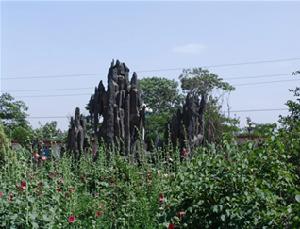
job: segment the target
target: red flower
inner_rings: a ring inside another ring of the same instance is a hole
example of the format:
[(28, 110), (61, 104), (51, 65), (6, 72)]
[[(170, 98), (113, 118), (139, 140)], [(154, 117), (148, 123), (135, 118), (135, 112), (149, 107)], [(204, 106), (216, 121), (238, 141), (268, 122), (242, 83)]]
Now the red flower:
[(103, 214), (103, 212), (101, 211), (96, 211), (95, 216), (96, 214), (96, 218), (98, 218), (102, 216)]
[(182, 219), (186, 214), (186, 212), (185, 211), (181, 211), (177, 213), (177, 217), (180, 219)]
[(183, 148), (181, 152), (180, 153), (181, 157), (186, 158), (188, 155), (188, 150), (187, 152), (186, 148)]
[(159, 195), (159, 202), (161, 205), (164, 201), (164, 196), (161, 192)]
[(76, 219), (74, 215), (72, 215), (68, 217), (68, 222), (70, 223), (74, 223)]
[(3, 196), (3, 192), (0, 192), (0, 198), (4, 197)]
[(168, 229), (175, 229), (175, 225), (172, 223), (170, 223), (168, 227)]
[(47, 157), (46, 156), (42, 156), (41, 160), (42, 158), (42, 161), (46, 161), (47, 159)]
[(27, 189), (26, 188), (26, 184), (27, 186), (26, 181), (22, 180), (21, 183), (20, 189), (23, 190)]

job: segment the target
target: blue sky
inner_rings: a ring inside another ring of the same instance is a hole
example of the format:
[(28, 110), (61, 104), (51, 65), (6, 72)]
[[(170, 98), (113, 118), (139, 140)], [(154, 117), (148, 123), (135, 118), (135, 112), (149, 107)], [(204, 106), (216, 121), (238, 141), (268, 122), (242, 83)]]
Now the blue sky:
[[(131, 71), (192, 67), (253, 61), (293, 58), (300, 58), (299, 28), (300, 16), (300, 2), (151, 2), (9, 2), (1, 1), (1, 92), (7, 91), (17, 98), (25, 101), (29, 108), (29, 116), (68, 116), (73, 114), (76, 105), (83, 110), (93, 90), (100, 80), (106, 81), (107, 74), (111, 59), (115, 58), (125, 62)], [(257, 85), (237, 86), (235, 91), (224, 98), (224, 105), (229, 104), (231, 110), (283, 108), (286, 100), (292, 98), (288, 89), (298, 86), (300, 81), (292, 81)], [(294, 79), (288, 74), (300, 68), (300, 59), (294, 61), (210, 68), (211, 72), (216, 73), (234, 85), (262, 82)], [(286, 114), (285, 110), (268, 112), (254, 112), (236, 113), (243, 125), (248, 115), (255, 122), (275, 122), (280, 114)], [(154, 76), (161, 76), (177, 80), (181, 70), (174, 71), (146, 72), (137, 73), (139, 77)], [(97, 74), (88, 76), (58, 78), (12, 79), (6, 78), (21, 77), (63, 75), (65, 74)], [(84, 94), (79, 96), (53, 97), (25, 97), (33, 95), (52, 95), (55, 94)], [(281, 76), (249, 79), (246, 76), (285, 74)], [(62, 129), (66, 129), (69, 123), (67, 119), (56, 119)], [(31, 119), (30, 121), (35, 128), (39, 122), (44, 123), (50, 119)], [(92, 88), (79, 90), (56, 90), (67, 88)], [(244, 77), (243, 79), (228, 80), (233, 77)], [(36, 91), (15, 91), (17, 90), (38, 90)]]

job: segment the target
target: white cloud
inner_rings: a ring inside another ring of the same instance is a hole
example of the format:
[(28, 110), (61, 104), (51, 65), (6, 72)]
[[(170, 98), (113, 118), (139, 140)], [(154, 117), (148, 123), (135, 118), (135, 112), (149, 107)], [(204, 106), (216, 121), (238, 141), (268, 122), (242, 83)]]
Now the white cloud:
[(182, 46), (177, 46), (172, 49), (172, 52), (176, 53), (189, 54), (198, 54), (202, 52), (206, 47), (202, 44), (198, 43), (188, 43), (190, 44), (180, 45)]

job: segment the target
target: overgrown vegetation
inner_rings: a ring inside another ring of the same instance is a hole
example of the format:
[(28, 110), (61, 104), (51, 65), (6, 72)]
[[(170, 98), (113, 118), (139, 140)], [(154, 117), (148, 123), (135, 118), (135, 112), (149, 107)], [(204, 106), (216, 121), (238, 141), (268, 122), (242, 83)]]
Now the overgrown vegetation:
[[(168, 152), (173, 162), (162, 156), (164, 152), (156, 152), (156, 156), (160, 158), (156, 164), (151, 164), (144, 160), (141, 166), (129, 163), (125, 158), (115, 155), (109, 164), (104, 158), (105, 150), (101, 149), (100, 158), (94, 163), (89, 156), (82, 158), (78, 164), (73, 164), (71, 158), (65, 157), (58, 161), (50, 160), (37, 165), (31, 157), (30, 153), (24, 150), (19, 152), (7, 151), (5, 157), (7, 162), (0, 170), (0, 217), (1, 227), (56, 228), (66, 227), (107, 228), (165, 228), (173, 224), (178, 228), (201, 228), (216, 227), (229, 228), (238, 226), (243, 228), (254, 227), (300, 227), (300, 201), (299, 178), (295, 172), (297, 165), (291, 160), (291, 155), (286, 146), (286, 140), (278, 133), (272, 133), (264, 143), (257, 147), (250, 143), (240, 146), (233, 141), (225, 140), (218, 146), (212, 145), (198, 150), (196, 156), (190, 161), (179, 162), (178, 152)], [(290, 147), (299, 147), (299, 139), (290, 139)]]

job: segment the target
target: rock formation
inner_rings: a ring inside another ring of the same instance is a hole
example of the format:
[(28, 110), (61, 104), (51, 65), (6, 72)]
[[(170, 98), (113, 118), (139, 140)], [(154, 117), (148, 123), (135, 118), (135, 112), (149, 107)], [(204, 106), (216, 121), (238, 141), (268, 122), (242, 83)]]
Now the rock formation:
[(170, 137), (172, 142), (174, 145), (179, 144), (180, 150), (184, 148), (188, 149), (191, 153), (193, 148), (202, 144), (204, 137), (204, 112), (206, 107), (207, 99), (206, 95), (201, 96), (201, 101), (198, 96), (192, 92), (189, 92), (187, 96), (184, 104), (182, 110), (178, 109), (175, 115), (173, 116), (169, 126)]
[(67, 148), (70, 153), (78, 160), (80, 157), (86, 146), (85, 147), (86, 132), (86, 128), (84, 116), (80, 114), (80, 110), (77, 106), (75, 109), (75, 118), (71, 117), (70, 126), (68, 131)]
[(108, 87), (106, 91), (102, 81), (99, 84), (95, 89), (94, 94), (92, 95), (87, 107), (90, 113), (93, 130), (99, 141), (102, 138), (109, 147), (117, 147), (126, 155), (135, 151), (138, 139), (143, 139), (144, 127), (144, 109), (138, 87), (137, 74), (133, 73), (131, 80), (128, 80), (129, 70), (125, 64), (117, 60), (115, 64), (112, 60), (108, 75)]

